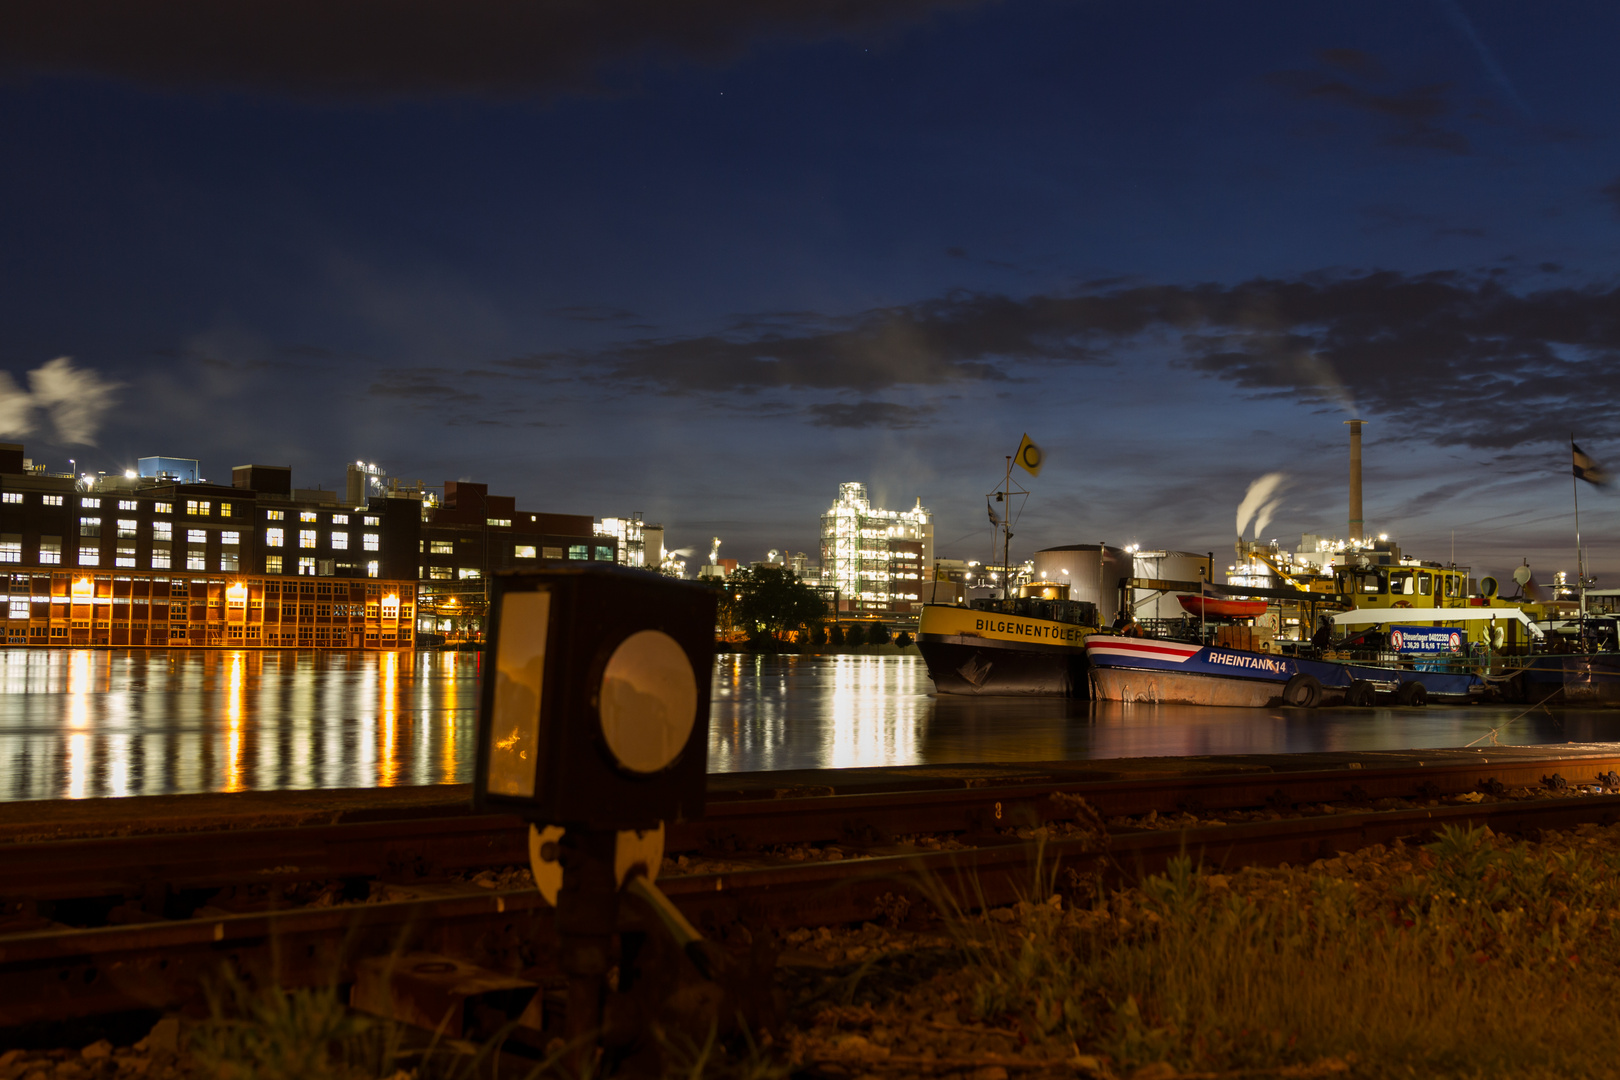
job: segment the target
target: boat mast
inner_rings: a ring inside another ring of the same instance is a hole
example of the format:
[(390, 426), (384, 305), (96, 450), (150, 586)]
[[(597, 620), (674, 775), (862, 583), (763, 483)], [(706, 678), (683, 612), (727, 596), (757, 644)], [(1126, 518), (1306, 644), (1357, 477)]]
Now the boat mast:
[(1010, 484), (1012, 455), (1007, 455), (1006, 460), (1006, 470), (1004, 482), (1004, 508), (1002, 526), (1004, 537), (1003, 568), (1003, 600), (1010, 598), (1010, 523), (1011, 519)]

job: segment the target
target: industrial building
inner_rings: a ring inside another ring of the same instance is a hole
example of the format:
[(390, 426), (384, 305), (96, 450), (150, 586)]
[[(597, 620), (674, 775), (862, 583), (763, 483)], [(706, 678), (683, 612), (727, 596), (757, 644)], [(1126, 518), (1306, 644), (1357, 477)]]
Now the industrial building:
[(374, 500), (361, 507), (339, 506), (332, 498), (300, 499), (286, 467), (246, 466), (234, 469), (230, 486), (202, 480), (193, 459), (144, 458), (139, 469), (116, 475), (53, 474), (25, 459), (22, 445), (0, 443), (0, 582), (5, 583), (3, 637), (7, 645), (361, 648), (413, 648), (419, 504), (403, 499)]
[(895, 511), (872, 507), (863, 483), (850, 482), (841, 484), (836, 502), (822, 516), (820, 589), (832, 593), (838, 615), (914, 618), (921, 612), (924, 582), (934, 564), (934, 535), (932, 517), (919, 500), (911, 510)]

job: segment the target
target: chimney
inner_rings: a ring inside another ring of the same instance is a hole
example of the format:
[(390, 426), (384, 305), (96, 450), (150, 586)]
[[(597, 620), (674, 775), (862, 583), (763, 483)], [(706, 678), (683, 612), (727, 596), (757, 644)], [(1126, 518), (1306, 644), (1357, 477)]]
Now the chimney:
[(1362, 419), (1345, 421), (1350, 427), (1349, 502), (1349, 540), (1354, 541), (1363, 540), (1364, 526), (1362, 504)]

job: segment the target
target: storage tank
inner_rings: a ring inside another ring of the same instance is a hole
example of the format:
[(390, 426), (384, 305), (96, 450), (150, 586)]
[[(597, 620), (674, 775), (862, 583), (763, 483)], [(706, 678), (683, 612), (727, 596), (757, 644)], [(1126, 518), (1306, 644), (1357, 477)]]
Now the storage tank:
[(1033, 557), (1032, 585), (1045, 581), (1068, 585), (1068, 599), (1096, 603), (1103, 626), (1111, 623), (1118, 609), (1120, 579), (1132, 576), (1132, 560), (1122, 547), (1094, 544), (1076, 544), (1037, 551)]
[[(1135, 553), (1132, 577), (1170, 581), (1197, 582), (1211, 575), (1211, 561), (1209, 553), (1159, 550), (1142, 550)], [(1179, 619), (1186, 613), (1176, 598), (1179, 593), (1138, 589), (1133, 592), (1133, 603), (1137, 619)]]

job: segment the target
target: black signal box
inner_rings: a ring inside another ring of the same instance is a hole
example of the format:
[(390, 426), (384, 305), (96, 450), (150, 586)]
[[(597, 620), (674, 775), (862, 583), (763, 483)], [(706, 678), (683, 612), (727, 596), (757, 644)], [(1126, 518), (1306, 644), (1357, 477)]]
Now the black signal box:
[(484, 809), (518, 813), (533, 822), (598, 829), (645, 828), (700, 816), (704, 805), (711, 676), (715, 649), (716, 593), (710, 588), (631, 568), (593, 567), (502, 573), (494, 578), (480, 710), (475, 802)]

